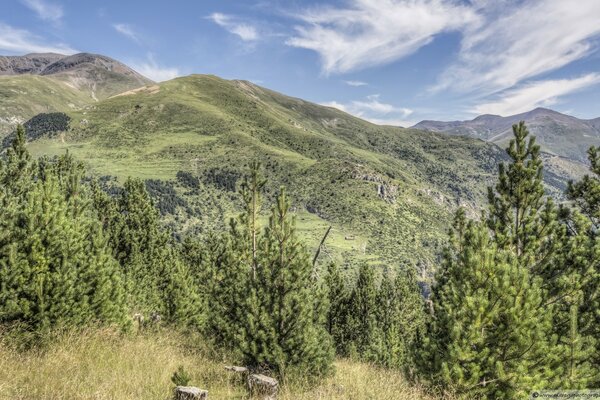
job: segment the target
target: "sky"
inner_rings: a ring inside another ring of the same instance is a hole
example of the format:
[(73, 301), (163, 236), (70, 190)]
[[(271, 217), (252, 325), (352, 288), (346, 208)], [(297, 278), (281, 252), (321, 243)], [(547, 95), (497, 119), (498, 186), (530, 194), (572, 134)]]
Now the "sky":
[(19, 55), (34, 52), (56, 52), (64, 54), (88, 52), (106, 55), (122, 61), (153, 80), (162, 81), (194, 73), (212, 74), (228, 79), (244, 79), (291, 96), (338, 108), (376, 123), (404, 126), (410, 126), (423, 119), (448, 120), (470, 119), (481, 114), (513, 115), (542, 106), (583, 118), (600, 118), (600, 0), (327, 0), (236, 0), (157, 1), (149, 0), (2, 0), (0, 19), (0, 55)]

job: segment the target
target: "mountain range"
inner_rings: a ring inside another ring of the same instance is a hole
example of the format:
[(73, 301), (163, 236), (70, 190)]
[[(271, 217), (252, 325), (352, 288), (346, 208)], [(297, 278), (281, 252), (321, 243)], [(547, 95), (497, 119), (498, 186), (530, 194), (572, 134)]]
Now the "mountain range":
[[(293, 201), (298, 227), (310, 247), (314, 249), (329, 226), (334, 227), (322, 254), (349, 266), (364, 262), (374, 265), (416, 265), (425, 276), (435, 268), (453, 211), (461, 205), (474, 215), (485, 203), (486, 186), (493, 182), (499, 162), (506, 161), (505, 152), (496, 144), (504, 141), (495, 137), (511, 127), (491, 116), (481, 118), (495, 121), (479, 131), (458, 128), (446, 133), (446, 123), (424, 122), (408, 129), (373, 124), (336, 109), (293, 98), (242, 80), (225, 80), (211, 75), (191, 75), (160, 83), (151, 82), (123, 64), (104, 56), (85, 54), (66, 56), (42, 54), (0, 59), (0, 119), (7, 135), (19, 121), (28, 127), (29, 149), (35, 156), (69, 153), (84, 162), (108, 190), (130, 176), (143, 179), (167, 223), (177, 235), (192, 234), (202, 235), (224, 229), (227, 219), (239, 212), (238, 184), (250, 161), (260, 158), (269, 181), (265, 196), (271, 200), (281, 185), (286, 185)], [(563, 156), (545, 146), (547, 192), (559, 198), (568, 180), (581, 176), (586, 170), (581, 158)], [(535, 131), (541, 143), (544, 135), (560, 136), (558, 132)]]
[(521, 121), (525, 121), (531, 134), (535, 135), (542, 150), (548, 153), (584, 163), (587, 159), (586, 153), (590, 146), (600, 146), (600, 118), (586, 120), (567, 115), (545, 108), (537, 108), (528, 112), (504, 117), (496, 115), (481, 115), (472, 120), (447, 122), (426, 120), (418, 123), (412, 128), (455, 135), (460, 135), (477, 138), (503, 146), (507, 145), (512, 136), (512, 125)]

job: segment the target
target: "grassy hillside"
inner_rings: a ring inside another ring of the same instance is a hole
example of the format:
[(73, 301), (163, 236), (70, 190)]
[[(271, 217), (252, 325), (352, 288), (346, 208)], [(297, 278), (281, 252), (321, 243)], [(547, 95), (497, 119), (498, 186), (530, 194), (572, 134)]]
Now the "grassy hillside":
[(14, 76), (0, 76), (0, 137), (12, 132), (17, 123), (22, 123), (37, 114), (58, 111), (73, 111), (81, 108), (92, 100), (89, 96), (73, 88), (62, 82), (49, 77), (30, 75), (18, 75)]
[(55, 138), (36, 141), (28, 145), (34, 154), (58, 154), (67, 150), (87, 163), (96, 174), (114, 176), (121, 181), (128, 176), (154, 180), (151, 187), (164, 204), (165, 218), (182, 232), (224, 228), (226, 217), (236, 214), (237, 198), (235, 188), (248, 163), (255, 158), (262, 160), (269, 181), (268, 194), (273, 195), (282, 184), (288, 186), (294, 200), (299, 226), (314, 248), (330, 223), (334, 229), (324, 254), (336, 260), (365, 261), (379, 265), (420, 264), (426, 269), (433, 266), (447, 228), (450, 214), (460, 204), (472, 208), (483, 199), (485, 187), (495, 173), (497, 162), (504, 156), (501, 150), (482, 141), (420, 131), (374, 125), (332, 108), (324, 107), (276, 93), (242, 81), (228, 81), (212, 76), (195, 75), (132, 91), (105, 100), (69, 114), (72, 118), (70, 130)]
[[(15, 400), (36, 399), (41, 400), (126, 399), (163, 400), (169, 398), (173, 387), (170, 377), (180, 364), (192, 375), (192, 384), (208, 390), (210, 399), (247, 399), (246, 390), (241, 382), (223, 368), (229, 363), (226, 356), (214, 354), (206, 347), (198, 336), (184, 335), (166, 331), (141, 335), (125, 336), (106, 330), (60, 336), (52, 345), (43, 350), (16, 352), (0, 338), (0, 400)], [(335, 363), (336, 374), (314, 388), (300, 382), (292, 383), (284, 387), (278, 399), (284, 400), (291, 399), (404, 399), (424, 400), (432, 399), (420, 389), (408, 383), (399, 372), (380, 369), (376, 367), (348, 360), (340, 360)]]

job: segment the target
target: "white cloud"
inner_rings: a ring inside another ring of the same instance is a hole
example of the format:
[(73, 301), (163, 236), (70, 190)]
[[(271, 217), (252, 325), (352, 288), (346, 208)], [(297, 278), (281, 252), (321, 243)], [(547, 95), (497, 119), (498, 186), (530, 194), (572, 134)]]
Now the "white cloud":
[(51, 3), (41, 0), (22, 0), (22, 3), (36, 13), (38, 17), (44, 20), (48, 20), (58, 24), (64, 15), (63, 10), (61, 5)]
[(242, 40), (247, 41), (254, 41), (259, 39), (259, 35), (257, 29), (253, 26), (239, 21), (235, 18), (231, 16), (220, 13), (212, 13), (208, 18), (231, 33), (239, 36)]
[(324, 73), (342, 73), (392, 62), (410, 54), (432, 41), (435, 35), (444, 32), (459, 30), (479, 19), (471, 7), (460, 5), (451, 0), (352, 0), (347, 8), (322, 7), (310, 9), (296, 17), (304, 22), (296, 27), (297, 35), (287, 40), (287, 45), (313, 50), (321, 56)]
[(507, 89), (529, 78), (558, 69), (586, 56), (595, 50), (593, 40), (600, 35), (600, 0), (580, 0), (575, 3), (562, 0), (534, 0), (522, 3), (504, 1), (510, 5), (502, 8), (485, 8), (488, 2), (482, 2), (483, 8), (478, 11), (487, 18), (485, 23), (470, 26), (465, 30), (458, 59), (443, 75), (436, 89), (447, 88), (470, 91), (475, 90), (485, 93), (490, 93)]
[(398, 107), (386, 103), (382, 103), (379, 99), (379, 94), (367, 96), (366, 100), (358, 100), (347, 103), (342, 103), (334, 101), (320, 103), (325, 106), (333, 107), (345, 112), (374, 123), (376, 124), (385, 125), (412, 126), (416, 122), (405, 120), (414, 112), (411, 109)]
[(155, 60), (153, 55), (149, 54), (146, 61), (140, 62), (133, 62), (129, 64), (134, 70), (156, 82), (160, 82), (172, 79), (177, 77), (181, 75), (179, 69), (175, 67), (166, 67), (158, 65)]
[(476, 106), (472, 111), (477, 114), (486, 114), (511, 115), (529, 111), (534, 108), (542, 106), (547, 107), (555, 104), (559, 101), (559, 97), (584, 89), (592, 85), (600, 83), (600, 73), (592, 73), (573, 79), (545, 80), (532, 82), (504, 92), (500, 94), (496, 100)]
[(368, 83), (361, 81), (352, 80), (348, 81), (344, 81), (344, 83), (350, 86), (357, 87), (363, 86), (367, 86), (368, 84)]
[(132, 27), (128, 24), (120, 23), (116, 23), (118, 24), (113, 24), (113, 27), (116, 31), (132, 40), (137, 43), (140, 43), (139, 36)]
[(78, 52), (67, 45), (59, 43), (57, 44), (51, 44), (45, 43), (38, 37), (26, 30), (20, 29), (4, 24), (0, 23), (0, 50), (18, 54), (27, 53), (48, 53), (46, 52), (65, 54), (72, 54)]

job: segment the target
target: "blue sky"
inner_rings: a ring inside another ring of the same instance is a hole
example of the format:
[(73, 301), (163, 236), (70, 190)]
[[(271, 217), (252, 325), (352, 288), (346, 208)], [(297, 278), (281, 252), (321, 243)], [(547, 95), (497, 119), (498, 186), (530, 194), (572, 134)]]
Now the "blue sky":
[(0, 54), (9, 55), (48, 51), (66, 53), (83, 51), (104, 54), (122, 61), (154, 80), (164, 80), (193, 73), (213, 74), (230, 79), (246, 79), (283, 93), (339, 108), (374, 122), (406, 126), (424, 119), (468, 119), (483, 113), (510, 115), (543, 106), (584, 118), (600, 118), (600, 0), (392, 0), (332, 0), (328, 1), (272, 0), (243, 1), (223, 0), (172, 1), (130, 0), (83, 1), (79, 0), (3, 0), (0, 16)]

